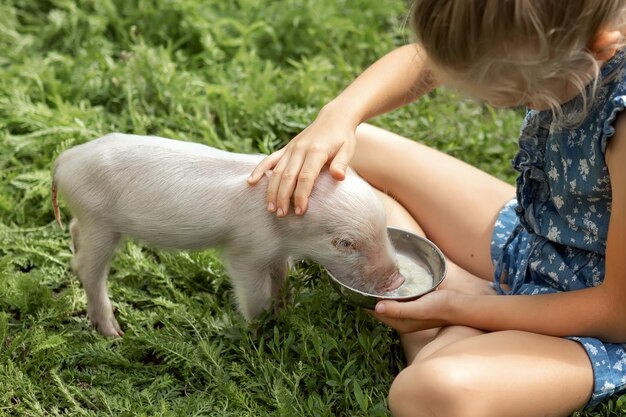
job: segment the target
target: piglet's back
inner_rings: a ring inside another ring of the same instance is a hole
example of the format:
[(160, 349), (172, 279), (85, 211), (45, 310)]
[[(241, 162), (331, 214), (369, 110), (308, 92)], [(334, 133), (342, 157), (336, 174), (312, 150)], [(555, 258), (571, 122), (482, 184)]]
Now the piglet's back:
[(157, 243), (160, 237), (174, 229), (180, 230), (180, 236), (189, 236), (189, 242), (199, 237), (193, 233), (202, 233), (197, 224), (203, 224), (208, 235), (213, 239), (222, 239), (226, 231), (235, 229), (235, 223), (239, 220), (232, 216), (232, 207), (238, 207), (238, 218), (264, 213), (264, 187), (250, 187), (245, 179), (263, 156), (230, 153), (199, 144), (161, 138), (114, 133), (72, 148), (62, 153), (55, 163), (55, 181), (59, 191), (74, 215), (82, 219), (96, 218), (101, 222), (107, 222), (113, 229)]

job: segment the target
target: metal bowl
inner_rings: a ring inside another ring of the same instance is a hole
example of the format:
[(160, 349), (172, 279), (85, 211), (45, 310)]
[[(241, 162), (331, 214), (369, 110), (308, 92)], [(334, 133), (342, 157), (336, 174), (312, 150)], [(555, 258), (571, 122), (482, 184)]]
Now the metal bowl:
[(388, 234), (393, 245), (397, 253), (407, 256), (424, 268), (430, 273), (433, 279), (433, 286), (427, 290), (417, 293), (405, 296), (387, 296), (383, 294), (370, 294), (348, 286), (344, 284), (329, 271), (327, 270), (333, 288), (342, 296), (350, 302), (355, 305), (369, 309), (373, 309), (378, 302), (386, 299), (400, 301), (412, 301), (436, 289), (444, 279), (447, 271), (447, 267), (444, 255), (436, 245), (427, 239), (408, 231), (392, 227), (387, 227)]

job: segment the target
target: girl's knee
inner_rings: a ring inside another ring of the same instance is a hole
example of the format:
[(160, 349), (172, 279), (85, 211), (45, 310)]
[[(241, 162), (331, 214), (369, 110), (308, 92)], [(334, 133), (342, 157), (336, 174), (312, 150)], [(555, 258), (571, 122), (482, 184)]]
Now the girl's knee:
[(355, 133), (357, 137), (359, 139), (363, 137), (375, 137), (377, 132), (376, 128), (372, 125), (368, 123), (362, 123), (357, 126)]
[(465, 371), (460, 359), (439, 357), (431, 359), (418, 360), (399, 374), (391, 386), (388, 398), (389, 407), (394, 417), (439, 416), (451, 417), (460, 416), (468, 417), (489, 415), (487, 405), (488, 399), (483, 396), (475, 376)]
[(413, 365), (401, 371), (394, 380), (390, 388), (388, 396), (388, 405), (392, 414), (394, 417), (415, 416), (426, 415), (426, 411), (428, 411), (427, 404), (423, 403), (420, 394), (423, 394), (423, 389), (425, 389), (420, 382), (418, 369), (416, 369), (416, 365)]

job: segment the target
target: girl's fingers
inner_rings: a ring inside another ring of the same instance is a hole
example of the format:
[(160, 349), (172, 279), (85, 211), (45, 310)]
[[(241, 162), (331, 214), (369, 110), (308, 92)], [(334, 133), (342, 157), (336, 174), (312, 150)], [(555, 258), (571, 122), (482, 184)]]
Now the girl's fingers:
[(272, 170), (285, 153), (285, 147), (264, 158), (254, 169), (250, 175), (247, 180), (250, 185), (256, 184), (263, 176), (266, 172)]
[(383, 316), (390, 319), (416, 321), (432, 323), (439, 325), (445, 324), (445, 317), (450, 306), (457, 305), (459, 301), (455, 298), (459, 296), (457, 292), (443, 289), (428, 293), (413, 301), (400, 302), (392, 300), (385, 300), (378, 302), (375, 307), (375, 311), (379, 316)]
[(398, 319), (418, 319), (416, 315), (414, 302), (401, 302), (389, 300), (385, 300), (377, 303), (375, 308), (375, 312), (379, 315), (383, 317), (388, 317)]
[(340, 181), (344, 179), (350, 162), (354, 154), (355, 146), (355, 141), (346, 141), (337, 152), (332, 161), (330, 165), (329, 170), (331, 174), (335, 179)]
[(322, 168), (327, 163), (327, 157), (325, 153), (319, 152), (309, 153), (304, 161), (297, 180), (297, 184), (293, 195), (294, 199), (294, 207), (296, 215), (303, 215), (306, 211), (308, 207), (308, 199), (310, 196), (316, 180)]
[[(250, 185), (257, 184), (267, 171), (274, 170), (269, 180), (266, 195), (267, 209), (271, 212), (276, 212), (279, 217), (287, 216), (290, 208), (290, 202), (293, 195), (296, 214), (301, 216), (307, 210), (309, 198), (316, 180), (322, 168), (328, 161), (330, 153), (321, 149), (317, 146), (297, 146), (293, 140), (290, 144), (264, 158), (253, 170), (247, 180)], [(333, 158), (330, 168), (331, 174), (336, 180), (343, 180), (354, 152), (354, 140), (349, 140), (341, 145)]]
[(299, 152), (293, 152), (290, 156), (288, 163), (278, 173), (275, 168), (273, 176), (279, 176), (280, 178), (275, 196), (276, 206), (276, 212), (279, 217), (288, 215), (291, 198), (297, 183), (298, 177), (301, 171), (304, 160), (304, 154)]
[(424, 321), (409, 319), (390, 317), (384, 314), (379, 314), (374, 311), (367, 311), (374, 317), (380, 321), (384, 324), (394, 329), (402, 334), (407, 333), (411, 333), (416, 331), (423, 330), (435, 327), (439, 327), (441, 325), (435, 322)]
[(266, 192), (266, 196), (267, 210), (271, 212), (277, 212), (277, 196), (278, 192), (282, 179), (282, 173), (285, 168), (289, 163), (291, 156), (291, 152), (286, 152), (275, 165), (271, 176), (269, 180)]

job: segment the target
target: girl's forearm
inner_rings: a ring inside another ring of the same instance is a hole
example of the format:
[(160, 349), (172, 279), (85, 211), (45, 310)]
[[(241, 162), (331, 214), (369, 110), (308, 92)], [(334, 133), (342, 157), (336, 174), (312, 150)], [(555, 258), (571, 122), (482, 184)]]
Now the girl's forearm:
[(450, 301), (446, 321), (451, 324), (459, 324), (491, 331), (506, 330), (519, 330), (555, 336), (586, 336), (599, 338), (605, 341), (617, 343), (626, 343), (626, 313), (623, 300), (619, 301), (609, 294), (603, 286), (553, 294), (500, 296), (496, 295), (474, 295), (458, 294)]
[(425, 54), (414, 44), (409, 44), (396, 49), (381, 58), (373, 64), (358, 77), (338, 96), (324, 107), (333, 111), (339, 111), (356, 125), (373, 117), (390, 111), (413, 101), (436, 87), (438, 83), (426, 64)]

